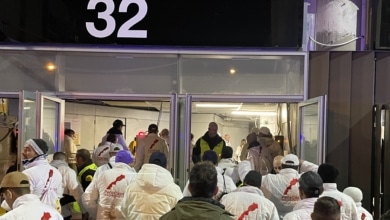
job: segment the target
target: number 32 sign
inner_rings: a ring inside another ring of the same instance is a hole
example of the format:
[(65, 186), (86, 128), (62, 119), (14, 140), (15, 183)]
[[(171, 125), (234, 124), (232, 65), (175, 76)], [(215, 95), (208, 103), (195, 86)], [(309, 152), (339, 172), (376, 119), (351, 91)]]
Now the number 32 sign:
[[(119, 27), (117, 34), (117, 38), (147, 38), (147, 30), (132, 30), (131, 28), (136, 24), (142, 20), (146, 15), (148, 10), (148, 6), (145, 0), (122, 0), (119, 6), (119, 13), (127, 13), (128, 7), (132, 4), (136, 4), (139, 9), (137, 14), (129, 19)], [(104, 11), (98, 12), (98, 19), (104, 20), (106, 24), (105, 28), (101, 30), (97, 29), (94, 22), (86, 22), (86, 26), (88, 33), (97, 38), (104, 38), (110, 36), (115, 31), (116, 27), (116, 21), (112, 15), (115, 9), (115, 4), (113, 0), (90, 0), (87, 7), (88, 10), (96, 10), (96, 6), (100, 3), (104, 3), (106, 7)]]

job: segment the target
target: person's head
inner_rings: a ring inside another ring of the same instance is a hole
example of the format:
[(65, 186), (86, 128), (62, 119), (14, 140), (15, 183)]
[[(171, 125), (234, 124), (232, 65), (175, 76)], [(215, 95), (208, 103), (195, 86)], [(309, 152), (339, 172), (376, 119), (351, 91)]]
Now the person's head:
[(355, 187), (348, 187), (344, 189), (343, 193), (349, 196), (353, 199), (355, 203), (361, 203), (361, 202), (363, 198), (363, 194), (361, 190), (359, 188)]
[(282, 162), (283, 156), (279, 155), (277, 156), (275, 156), (273, 162), (273, 166), (275, 173), (279, 173), (282, 168)]
[(116, 128), (118, 130), (122, 130), (122, 129), (125, 125), (122, 120), (117, 119), (117, 121), (116, 119), (113, 123), (113, 128)]
[(338, 176), (339, 172), (337, 168), (331, 164), (327, 163), (322, 163), (318, 168), (318, 173), (321, 177), (324, 183), (336, 183), (336, 180)]
[(300, 195), (301, 199), (306, 198), (318, 198), (319, 196), (323, 191), (323, 182), (320, 176), (316, 173), (312, 171), (309, 171), (302, 174), (299, 179), (299, 187)]
[(166, 128), (165, 128), (161, 130), (160, 135), (162, 137), (168, 137), (169, 135), (169, 130)]
[(230, 141), (230, 135), (229, 134), (225, 134), (224, 137), (225, 142), (226, 141)]
[(233, 157), (233, 149), (229, 146), (227, 146), (223, 148), (221, 154), (221, 159), (229, 159)]
[(247, 143), (246, 139), (241, 139), (241, 146), (245, 145)]
[(38, 157), (36, 156), (44, 155), (48, 152), (48, 148), (49, 148), (46, 142), (42, 139), (28, 139), (25, 143), (22, 153), (23, 159), (29, 160)]
[(121, 150), (117, 152), (115, 158), (115, 163), (122, 163), (127, 164), (127, 165), (132, 163), (134, 160), (129, 151), (125, 150)]
[(193, 197), (198, 197), (211, 198), (218, 192), (217, 181), (217, 173), (216, 169), (213, 164), (207, 161), (203, 161), (196, 164), (194, 166), (191, 170), (189, 177), (189, 182), (188, 189)]
[(22, 172), (14, 171), (16, 172), (11, 172), (5, 175), (2, 180), (0, 184), (0, 191), (1, 197), (5, 200), (9, 207), (13, 208), (12, 207), (16, 199), (21, 196), (26, 194), (30, 194), (30, 185), (28, 177), (23, 173)]
[(53, 156), (53, 160), (55, 160), (66, 161), (67, 157), (65, 153), (63, 152), (55, 152)]
[(158, 126), (155, 124), (150, 124), (148, 127), (148, 133), (152, 133), (157, 134), (158, 132)]
[(243, 182), (245, 186), (246, 185), (249, 186), (253, 186), (259, 188), (261, 187), (262, 177), (260, 173), (256, 171), (252, 170), (246, 174), (246, 175)]
[(297, 156), (293, 154), (289, 154), (285, 156), (284, 156), (281, 161), (282, 163), (282, 169), (288, 168), (292, 168), (293, 169), (298, 170), (299, 164), (299, 160)]
[(314, 220), (340, 220), (340, 206), (337, 200), (331, 197), (323, 196), (318, 199), (315, 203), (313, 211), (311, 215), (311, 219)]
[(90, 152), (86, 149), (79, 149), (78, 151), (77, 149), (76, 158), (76, 162), (77, 166), (81, 166), (82, 165), (86, 162), (91, 159), (91, 156)]
[(249, 144), (253, 142), (257, 141), (257, 135), (255, 133), (251, 133), (247, 135), (247, 143)]
[(268, 137), (272, 138), (272, 135), (268, 127), (261, 127), (259, 130), (258, 136), (261, 137)]
[(106, 138), (106, 140), (107, 142), (116, 143), (118, 142), (118, 139), (116, 135), (114, 134), (108, 134)]
[(208, 126), (208, 136), (212, 138), (218, 135), (218, 127), (217, 123), (213, 122), (210, 122)]
[(167, 167), (167, 159), (164, 153), (160, 152), (153, 152), (151, 156), (150, 155), (149, 163), (157, 165), (162, 167), (165, 168)]
[(75, 138), (75, 131), (71, 129), (65, 129), (64, 134), (72, 138)]
[(218, 163), (218, 157), (215, 151), (210, 150), (206, 150), (208, 151), (205, 151), (202, 157), (202, 161), (208, 161), (215, 165), (215, 167)]

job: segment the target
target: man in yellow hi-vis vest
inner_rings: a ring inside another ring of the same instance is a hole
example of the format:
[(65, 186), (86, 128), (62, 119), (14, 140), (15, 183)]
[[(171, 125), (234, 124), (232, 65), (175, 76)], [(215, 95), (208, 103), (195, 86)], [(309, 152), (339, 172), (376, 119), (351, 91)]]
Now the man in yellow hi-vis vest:
[(76, 161), (78, 170), (78, 174), (77, 177), (82, 186), (83, 190), (85, 191), (85, 190), (91, 182), (96, 171), (97, 167), (92, 161), (90, 152), (86, 149), (79, 149), (76, 154)]
[(208, 131), (200, 138), (197, 141), (194, 148), (193, 149), (192, 159), (194, 163), (194, 164), (200, 161), (204, 152), (208, 150), (212, 150), (216, 152), (218, 156), (218, 161), (220, 160), (221, 152), (222, 154), (222, 149), (226, 147), (226, 143), (225, 142), (218, 134), (218, 127), (217, 123), (213, 122), (210, 122), (208, 127)]

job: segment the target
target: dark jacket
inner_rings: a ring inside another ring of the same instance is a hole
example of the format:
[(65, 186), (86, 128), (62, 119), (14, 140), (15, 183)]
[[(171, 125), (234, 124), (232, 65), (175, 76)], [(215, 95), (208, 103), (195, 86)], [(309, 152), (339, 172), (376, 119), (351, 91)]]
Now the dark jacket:
[(194, 149), (193, 147), (192, 159), (194, 163), (194, 164), (200, 161), (201, 161), (201, 153), (200, 140), (203, 138), (208, 144), (210, 148), (210, 150), (213, 150), (215, 146), (219, 144), (221, 142), (223, 142), (223, 148), (226, 147), (226, 144), (224, 140), (218, 135), (212, 138), (208, 135), (208, 132), (206, 132), (202, 137), (198, 139), (196, 143)]
[(222, 220), (229, 219), (229, 220), (233, 219), (233, 215), (228, 212), (223, 208), (225, 208), (222, 204), (217, 201), (210, 198), (189, 197), (185, 197), (179, 201), (173, 209), (169, 212), (160, 217), (160, 220), (190, 220), (194, 219), (217, 220), (221, 219)]

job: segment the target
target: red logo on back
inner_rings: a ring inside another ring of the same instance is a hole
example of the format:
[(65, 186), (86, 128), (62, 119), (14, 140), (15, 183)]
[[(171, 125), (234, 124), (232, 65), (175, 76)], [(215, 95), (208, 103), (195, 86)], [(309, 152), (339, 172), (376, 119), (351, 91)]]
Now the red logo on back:
[(285, 195), (287, 195), (288, 191), (291, 190), (292, 186), (294, 186), (297, 182), (298, 184), (298, 180), (295, 178), (291, 180), (288, 187), (285, 189), (284, 194)]
[(50, 220), (51, 218), (51, 216), (49, 212), (44, 212), (42, 218), (41, 216), (41, 220)]
[(125, 177), (122, 173), (121, 175), (116, 178), (113, 182), (108, 185), (107, 190), (109, 190), (118, 182), (126, 178)]
[(257, 209), (258, 209), (258, 204), (256, 203), (251, 204), (250, 206), (248, 206), (247, 210), (242, 213), (239, 217), (238, 220), (243, 220), (245, 217), (246, 216), (250, 215), (249, 214), (249, 212), (254, 211)]

